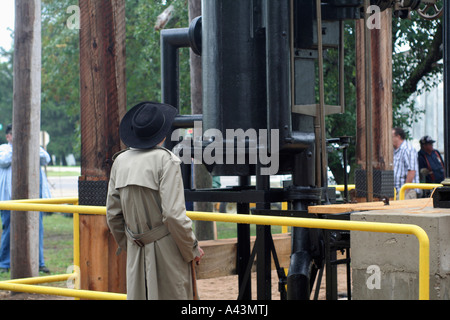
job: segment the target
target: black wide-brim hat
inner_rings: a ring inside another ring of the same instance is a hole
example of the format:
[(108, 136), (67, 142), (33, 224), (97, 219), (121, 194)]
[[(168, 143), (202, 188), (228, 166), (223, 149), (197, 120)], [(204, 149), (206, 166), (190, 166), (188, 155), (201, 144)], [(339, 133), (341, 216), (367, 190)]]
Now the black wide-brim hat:
[(121, 121), (119, 130), (120, 138), (126, 146), (142, 149), (149, 149), (154, 147), (162, 141), (167, 136), (171, 129), (174, 119), (178, 112), (176, 108), (171, 105), (153, 102), (141, 102), (129, 110), (125, 115)]

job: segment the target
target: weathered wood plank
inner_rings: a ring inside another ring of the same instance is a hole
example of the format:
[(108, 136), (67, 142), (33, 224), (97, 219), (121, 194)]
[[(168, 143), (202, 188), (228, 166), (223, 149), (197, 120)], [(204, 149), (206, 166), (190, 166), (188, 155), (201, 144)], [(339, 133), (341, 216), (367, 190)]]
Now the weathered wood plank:
[[(80, 8), (80, 103), (81, 111), (81, 175), (79, 179), (80, 199), (80, 204), (91, 205), (106, 204), (106, 193), (103, 188), (104, 182), (108, 181), (112, 162), (112, 156), (122, 149), (118, 131), (120, 121), (126, 111), (125, 40), (125, 0), (84, 0), (79, 2)], [(80, 266), (82, 275), (81, 284), (81, 289), (116, 292), (125, 292), (125, 264), (126, 255), (115, 256), (116, 246), (106, 224), (105, 217), (84, 215), (80, 217)], [(94, 204), (88, 201), (85, 190), (90, 190), (92, 185), (95, 190), (90, 193), (95, 194)]]
[(107, 227), (105, 216), (80, 215), (80, 268), (81, 274), (80, 285), (82, 289), (109, 292), (126, 293), (126, 283), (125, 279), (126, 271), (126, 253), (116, 256), (117, 246)]
[[(200, 264), (196, 269), (198, 279), (205, 279), (233, 275), (237, 274), (236, 266), (237, 246), (237, 238), (232, 239), (214, 240), (200, 241), (199, 243), (205, 254)], [(285, 268), (289, 268), (291, 249), (291, 237), (290, 232), (286, 234), (274, 234), (273, 237), (277, 254), (281, 267)], [(253, 248), (255, 237), (251, 237), (251, 247)], [(275, 269), (275, 266), (272, 258), (272, 269)], [(255, 262), (252, 269), (254, 272), (255, 266)]]
[[(41, 81), (41, 0), (30, 0), (28, 1), (15, 1), (15, 18), (14, 60), (13, 135), (13, 143), (12, 170), (12, 188), (11, 193), (12, 199), (31, 199), (39, 197), (39, 141), (40, 119)], [(11, 278), (22, 278), (38, 276), (38, 248), (39, 216), (37, 212), (11, 212)]]
[(308, 207), (308, 212), (312, 214), (333, 214), (351, 212), (359, 211), (376, 210), (389, 210), (403, 208), (422, 208), (429, 207), (433, 206), (433, 202), (431, 198), (427, 198), (423, 199), (418, 199), (395, 201), (390, 201), (389, 205), (387, 205), (383, 202), (370, 202), (358, 203), (338, 204), (328, 205), (312, 206)]

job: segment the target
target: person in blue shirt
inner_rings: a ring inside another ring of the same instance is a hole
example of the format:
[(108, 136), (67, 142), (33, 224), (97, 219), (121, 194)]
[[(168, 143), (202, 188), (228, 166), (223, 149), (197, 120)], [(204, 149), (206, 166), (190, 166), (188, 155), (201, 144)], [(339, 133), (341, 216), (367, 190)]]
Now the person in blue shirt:
[[(12, 172), (11, 165), (12, 161), (13, 149), (12, 125), (8, 125), (5, 130), (7, 143), (0, 145), (0, 201), (4, 201), (11, 200), (11, 196), (12, 180), (11, 176)], [(10, 268), (10, 211), (6, 210), (1, 210), (2, 230), (2, 234), (0, 240), (0, 272), (8, 272)], [(50, 271), (45, 265), (43, 250), (43, 213), (40, 211), (39, 224), (39, 272), (49, 273)], [(41, 166), (40, 171), (40, 198), (50, 198), (51, 196), (49, 185), (45, 173)], [(40, 165), (42, 166), (47, 165), (50, 161), (50, 156), (41, 146), (40, 151)]]
[(435, 141), (429, 136), (423, 136), (420, 141), (421, 149), (418, 153), (419, 166), (419, 170), (421, 174), (421, 182), (430, 183), (441, 183), (445, 178), (445, 169), (444, 162), (441, 155), (438, 150), (433, 148), (433, 144)]

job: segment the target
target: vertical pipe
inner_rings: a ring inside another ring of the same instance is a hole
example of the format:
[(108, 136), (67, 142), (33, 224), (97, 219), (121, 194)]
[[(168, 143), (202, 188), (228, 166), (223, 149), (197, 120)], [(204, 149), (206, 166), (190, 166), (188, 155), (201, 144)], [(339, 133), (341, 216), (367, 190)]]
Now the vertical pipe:
[[(160, 39), (161, 49), (161, 102), (174, 106), (179, 111), (180, 108), (179, 103), (179, 48), (183, 47), (187, 47), (190, 45), (189, 36), (189, 28), (181, 28), (175, 29), (162, 30)], [(182, 163), (183, 179), (184, 189), (191, 189), (191, 164), (187, 163)], [(163, 146), (171, 151), (176, 143), (170, 140), (172, 132), (169, 132)]]
[(345, 57), (345, 24), (344, 20), (339, 22), (340, 30), (339, 53), (339, 98), (340, 102), (339, 102), (341, 109), (341, 113), (345, 113)]
[[(239, 296), (244, 300), (251, 300), (251, 284), (250, 277), (243, 287), (245, 272), (250, 259), (250, 224), (237, 224), (237, 259), (238, 279), (239, 289), (243, 288), (243, 292), (239, 292)], [(237, 203), (237, 214), (249, 214), (249, 203)], [(239, 187), (245, 187), (250, 185), (250, 176), (244, 177), (239, 177)]]
[(320, 147), (319, 152), (320, 161), (319, 178), (321, 181), (320, 186), (327, 188), (327, 164), (326, 141), (325, 118), (324, 86), (323, 61), (323, 53), (322, 30), (321, 1), (322, 0), (316, 0), (317, 20), (317, 31), (318, 53), (319, 84), (319, 105), (317, 109), (317, 119), (319, 127), (320, 137), (319, 143)]
[[(280, 137), (280, 146), (282, 148), (292, 130), (291, 125), (291, 106), (293, 102), (292, 86), (294, 82), (291, 65), (293, 66), (293, 56), (291, 51), (293, 50), (293, 31), (291, 29), (293, 17), (290, 8), (293, 5), (291, 0), (283, 0), (281, 1), (266, 1), (266, 6), (265, 10), (266, 18), (266, 53), (267, 95), (268, 129), (279, 129)], [(290, 20), (285, 18), (290, 16)]]
[(75, 287), (76, 289), (80, 289), (80, 282), (81, 278), (80, 267), (80, 232), (79, 213), (74, 213), (73, 216), (73, 248), (74, 272), (77, 272), (77, 276), (75, 280)]
[[(271, 225), (257, 225), (256, 228), (257, 244), (256, 253), (258, 258), (257, 261), (257, 300), (271, 300), (271, 262), (270, 241)], [(266, 175), (261, 175), (261, 171), (262, 165), (257, 164), (256, 175), (256, 190), (269, 192), (270, 184), (270, 176)], [(270, 209), (270, 203), (263, 202), (261, 203), (256, 203), (256, 209)]]
[(179, 66), (178, 49), (182, 47), (187, 47), (190, 45), (189, 38), (189, 28), (181, 28), (179, 29), (170, 29), (161, 31), (161, 83), (162, 81), (161, 96), (162, 102), (169, 104), (179, 109), (179, 81), (178, 77), (179, 71)]

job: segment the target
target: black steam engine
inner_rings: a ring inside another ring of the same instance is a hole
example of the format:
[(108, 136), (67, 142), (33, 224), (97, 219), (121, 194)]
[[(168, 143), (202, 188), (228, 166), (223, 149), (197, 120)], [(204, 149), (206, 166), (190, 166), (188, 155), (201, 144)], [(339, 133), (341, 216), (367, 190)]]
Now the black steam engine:
[[(239, 176), (239, 185), (230, 188), (190, 190), (190, 162), (184, 163), (186, 184), (186, 201), (236, 202), (239, 214), (249, 214), (249, 203), (256, 203), (254, 214), (263, 215), (308, 216), (306, 207), (331, 202), (334, 189), (330, 191), (327, 184), (327, 143), (325, 135), (325, 115), (344, 112), (343, 84), (340, 76), (340, 99), (336, 105), (325, 105), (323, 87), (323, 55), (328, 49), (339, 52), (338, 70), (343, 74), (343, 20), (360, 19), (374, 12), (367, 7), (374, 6), (381, 11), (393, 7), (400, 16), (407, 14), (408, 10), (417, 8), (422, 1), (358, 0), (207, 0), (202, 2), (202, 16), (193, 20), (190, 28), (165, 30), (161, 33), (163, 101), (178, 107), (177, 48), (190, 46), (202, 59), (203, 85), (203, 115), (177, 116), (175, 128), (192, 128), (200, 122), (203, 135), (198, 139), (184, 140), (180, 155), (189, 151), (189, 159), (202, 154), (202, 161), (214, 176)], [(300, 228), (293, 228), (291, 261), (288, 275), (278, 266), (281, 298), (294, 299), (310, 299), (312, 284), (321, 279), (322, 271), (326, 269), (328, 299), (337, 299), (336, 263), (349, 263), (349, 233)], [(248, 225), (238, 225), (238, 249), (239, 299), (251, 299), (249, 273), (253, 260), (257, 255), (257, 299), (271, 299), (271, 258), (277, 259), (269, 226), (257, 226), (257, 238), (253, 251), (250, 250), (250, 233)], [(290, 174), (292, 179), (285, 182), (283, 188), (270, 188), (270, 175)], [(289, 211), (269, 210), (273, 202), (289, 202)], [(336, 261), (336, 250), (347, 249), (347, 259)], [(250, 186), (250, 176), (256, 176), (256, 186)], [(344, 215), (332, 219), (349, 219)]]

